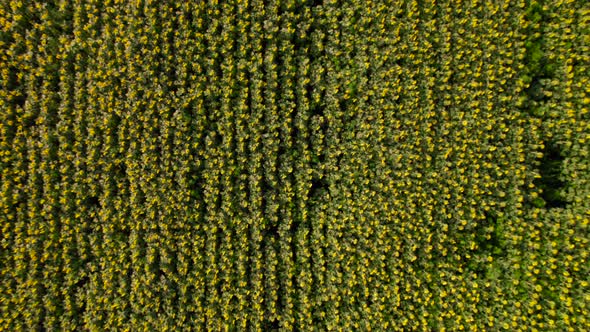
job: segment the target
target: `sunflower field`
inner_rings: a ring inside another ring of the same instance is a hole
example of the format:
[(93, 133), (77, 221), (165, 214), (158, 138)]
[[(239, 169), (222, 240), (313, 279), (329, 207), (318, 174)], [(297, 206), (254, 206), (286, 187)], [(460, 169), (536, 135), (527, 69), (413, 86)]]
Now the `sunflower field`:
[(580, 0), (80, 0), (0, 0), (0, 331), (589, 331), (590, 325), (590, 3)]

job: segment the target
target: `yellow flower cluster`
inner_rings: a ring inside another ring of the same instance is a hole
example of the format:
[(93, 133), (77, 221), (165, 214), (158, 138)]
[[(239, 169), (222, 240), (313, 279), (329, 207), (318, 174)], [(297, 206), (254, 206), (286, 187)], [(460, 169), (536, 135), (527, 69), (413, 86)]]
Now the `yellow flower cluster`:
[(9, 1), (0, 3), (0, 330), (240, 331), (244, 330), (431, 331), (573, 331), (590, 330), (590, 265), (588, 261), (590, 208), (589, 35), (590, 5), (575, 0), (424, 1), (341, 0), (133, 1), (111, 0)]

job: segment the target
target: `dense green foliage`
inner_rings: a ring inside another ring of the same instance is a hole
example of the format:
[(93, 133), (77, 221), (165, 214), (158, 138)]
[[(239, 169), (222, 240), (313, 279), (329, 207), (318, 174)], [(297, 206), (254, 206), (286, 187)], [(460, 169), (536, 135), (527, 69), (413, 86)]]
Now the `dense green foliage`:
[(118, 0), (6, 1), (0, 1), (0, 330), (127, 330), (131, 331), (230, 330), (393, 330), (504, 330), (575, 331), (590, 330), (590, 266), (588, 262), (590, 207), (590, 74), (590, 5), (580, 0), (419, 1), (269, 0), (202, 1)]

